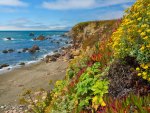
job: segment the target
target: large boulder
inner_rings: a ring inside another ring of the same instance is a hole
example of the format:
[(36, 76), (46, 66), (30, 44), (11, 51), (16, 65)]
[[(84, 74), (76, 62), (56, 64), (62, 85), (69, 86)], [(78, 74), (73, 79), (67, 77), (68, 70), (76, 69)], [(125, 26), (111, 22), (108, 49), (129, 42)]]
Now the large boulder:
[(34, 53), (38, 50), (40, 50), (39, 46), (35, 45), (27, 51), (31, 52), (29, 53)]
[(61, 55), (60, 53), (57, 53), (53, 55), (47, 55), (45, 58), (45, 62), (48, 63), (52, 61), (53, 61), (53, 62), (57, 60)]

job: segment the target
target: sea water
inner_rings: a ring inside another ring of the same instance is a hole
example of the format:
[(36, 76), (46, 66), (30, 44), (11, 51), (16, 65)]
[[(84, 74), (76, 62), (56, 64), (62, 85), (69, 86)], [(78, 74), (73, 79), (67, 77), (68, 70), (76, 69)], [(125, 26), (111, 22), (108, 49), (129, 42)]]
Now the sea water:
[[(13, 67), (18, 65), (18, 64), (22, 62), (27, 63), (32, 63), (37, 61), (43, 57), (44, 55), (48, 54), (53, 53), (53, 51), (57, 50), (64, 46), (66, 46), (66, 41), (70, 41), (71, 40), (67, 37), (62, 37), (62, 33), (63, 34), (67, 31), (0, 31), (0, 65), (4, 64), (8, 64), (10, 66), (8, 67)], [(39, 46), (40, 50), (34, 53), (24, 52), (20, 52), (24, 49), (22, 48), (30, 48), (34, 45), (35, 45)], [(41, 41), (37, 40), (33, 40), (33, 39), (39, 37), (37, 36), (43, 35), (43, 36), (48, 39)], [(7, 53), (3, 53), (3, 50), (7, 50), (9, 49), (13, 49), (14, 51), (15, 52)], [(30, 36), (30, 33), (34, 34), (34, 36)], [(12, 38), (10, 39), (12, 40), (8, 40), (8, 37)], [(0, 70), (2, 70), (1, 68)]]

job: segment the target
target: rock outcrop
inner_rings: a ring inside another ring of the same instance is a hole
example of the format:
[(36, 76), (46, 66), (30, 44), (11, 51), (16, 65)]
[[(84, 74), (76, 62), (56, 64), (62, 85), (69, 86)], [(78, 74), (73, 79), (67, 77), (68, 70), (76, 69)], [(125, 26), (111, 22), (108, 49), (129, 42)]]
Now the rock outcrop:
[(45, 36), (41, 35), (36, 38), (33, 38), (33, 40), (40, 40), (41, 41), (46, 40)]
[(73, 43), (76, 48), (81, 47), (84, 49), (88, 46), (92, 47), (97, 41), (99, 41), (104, 38), (110, 37), (112, 34), (112, 29), (116, 29), (116, 23), (117, 24), (118, 24), (117, 28), (118, 27), (120, 22), (117, 20), (107, 20), (105, 21), (97, 21), (83, 22), (78, 24), (74, 26), (70, 32), (67, 34), (73, 39)]
[(39, 46), (35, 45), (27, 51), (31, 52), (29, 53), (34, 53), (38, 50), (40, 50)]

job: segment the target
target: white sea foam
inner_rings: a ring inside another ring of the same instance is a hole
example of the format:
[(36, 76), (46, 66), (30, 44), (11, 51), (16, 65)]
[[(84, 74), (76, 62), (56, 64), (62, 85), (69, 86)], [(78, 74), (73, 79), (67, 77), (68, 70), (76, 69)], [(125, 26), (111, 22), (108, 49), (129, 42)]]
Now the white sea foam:
[(10, 39), (10, 40), (7, 38), (3, 38), (4, 41), (16, 40), (13, 38)]

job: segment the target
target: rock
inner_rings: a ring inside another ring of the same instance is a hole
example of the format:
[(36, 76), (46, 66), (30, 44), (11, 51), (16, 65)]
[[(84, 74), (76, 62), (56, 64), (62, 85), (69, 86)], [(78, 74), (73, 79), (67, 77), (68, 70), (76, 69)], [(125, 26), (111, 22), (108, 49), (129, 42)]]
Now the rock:
[(50, 56), (51, 55), (47, 55), (45, 58), (45, 62), (47, 63), (51, 61), (56, 61), (57, 59), (58, 58), (62, 55), (58, 53), (55, 54)]
[(58, 59), (56, 57), (52, 57), (48, 60), (52, 61), (56, 61)]
[(26, 52), (30, 49), (27, 48), (23, 48), (22, 52)]
[(10, 65), (6, 64), (2, 64), (0, 67), (0, 69), (5, 68), (3, 67), (8, 67)]
[(14, 52), (14, 50), (12, 49), (8, 49), (9, 54), (10, 53)]
[(57, 54), (52, 55), (53, 57), (58, 58), (62, 55), (59, 53), (55, 53)]
[(33, 38), (33, 40), (36, 40), (36, 38)]
[(5, 38), (8, 40), (12, 40), (12, 38), (10, 37)]
[(30, 53), (34, 53), (38, 50), (40, 50), (39, 46), (35, 45), (33, 47), (29, 49), (29, 50)]
[(34, 36), (34, 33), (32, 32), (28, 35), (30, 36)]
[(65, 59), (68, 60), (75, 58), (74, 57), (72, 54), (68, 53), (65, 55)]
[(58, 52), (58, 50), (55, 50), (54, 53)]
[(63, 41), (61, 38), (59, 41)]
[(67, 44), (70, 42), (66, 41), (64, 42)]
[(3, 50), (2, 53), (8, 53), (8, 51), (7, 50)]
[(15, 51), (13, 49), (9, 49), (7, 50), (3, 50), (2, 53), (11, 53)]
[(40, 35), (40, 36), (35, 39), (38, 40), (42, 40), (40, 41), (47, 39), (42, 35)]
[(20, 65), (24, 66), (25, 64), (26, 63), (22, 62), (18, 65)]
[(74, 50), (76, 51), (72, 51), (72, 54), (75, 56), (79, 56), (80, 54), (80, 50)]
[(60, 42), (58, 41), (55, 43), (60, 44)]

